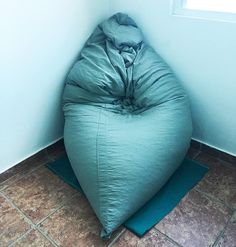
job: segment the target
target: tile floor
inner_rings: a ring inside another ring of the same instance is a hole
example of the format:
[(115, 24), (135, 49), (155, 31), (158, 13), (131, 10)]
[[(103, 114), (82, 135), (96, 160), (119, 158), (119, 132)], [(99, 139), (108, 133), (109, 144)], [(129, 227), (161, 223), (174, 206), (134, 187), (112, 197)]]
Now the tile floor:
[(203, 247), (207, 246), (222, 247), (236, 247), (236, 164), (229, 163), (193, 148), (189, 150), (188, 156), (210, 166), (210, 170), (201, 182), (184, 197), (177, 207), (141, 239), (137, 237), (129, 231), (121, 227), (115, 232), (110, 240), (104, 241), (99, 238), (101, 227), (86, 199), (78, 192), (63, 182), (43, 165), (57, 158), (65, 151), (62, 145), (44, 150), (35, 158), (27, 160), (0, 175), (0, 246), (24, 247), (31, 246), (39, 247), (43, 246), (82, 247), (117, 246), (121, 247), (130, 246), (187, 247)]

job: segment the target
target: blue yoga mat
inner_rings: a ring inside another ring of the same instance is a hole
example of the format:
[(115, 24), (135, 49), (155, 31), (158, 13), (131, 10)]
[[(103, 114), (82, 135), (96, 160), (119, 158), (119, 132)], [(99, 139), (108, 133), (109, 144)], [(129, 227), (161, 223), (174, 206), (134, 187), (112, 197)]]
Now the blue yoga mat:
[[(179, 202), (189, 190), (195, 186), (203, 177), (208, 170), (206, 166), (202, 165), (195, 161), (185, 158), (185, 159), (180, 166), (158, 193), (149, 201), (138, 211), (126, 221), (123, 225), (130, 230), (135, 234), (140, 237), (141, 237), (147, 232), (169, 213)], [(46, 165), (46, 166), (62, 179), (65, 182), (81, 192), (83, 192), (81, 187), (73, 171), (67, 156), (65, 155), (53, 162)]]

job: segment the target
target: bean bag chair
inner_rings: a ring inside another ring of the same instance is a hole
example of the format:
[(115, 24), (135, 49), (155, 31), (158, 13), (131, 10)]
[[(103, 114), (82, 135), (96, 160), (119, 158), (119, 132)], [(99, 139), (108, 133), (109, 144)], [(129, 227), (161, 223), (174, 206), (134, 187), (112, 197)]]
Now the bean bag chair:
[(74, 172), (84, 192), (103, 227), (100, 237), (109, 237), (111, 233), (156, 194), (179, 166), (183, 159), (189, 146), (192, 128), (188, 98), (170, 68), (156, 52), (146, 43), (140, 30), (132, 19), (124, 14), (118, 13), (99, 25), (88, 39), (77, 60), (68, 75), (63, 96), (63, 107), (65, 119), (64, 134), (65, 147)]

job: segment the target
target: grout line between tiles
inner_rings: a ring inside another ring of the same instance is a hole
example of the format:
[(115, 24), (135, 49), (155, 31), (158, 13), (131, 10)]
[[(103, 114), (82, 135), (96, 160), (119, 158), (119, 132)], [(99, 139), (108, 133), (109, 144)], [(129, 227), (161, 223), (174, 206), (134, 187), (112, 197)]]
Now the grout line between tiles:
[(46, 220), (57, 211), (67, 204), (67, 203), (79, 193), (81, 192), (76, 191), (73, 195), (60, 204), (59, 205), (58, 207), (51, 212), (46, 216), (36, 223), (34, 224), (37, 226), (38, 226)]
[(199, 149), (193, 156), (192, 159), (195, 159), (201, 152)]
[(20, 239), (24, 235), (28, 232), (33, 229), (36, 229), (45, 237), (52, 243), (56, 246), (58, 246), (53, 239), (49, 236), (41, 229), (39, 225), (45, 220), (61, 208), (73, 198), (78, 193), (77, 191), (70, 197), (63, 202), (54, 210), (49, 214), (38, 222), (36, 223), (33, 222), (30, 217), (25, 214), (10, 198), (0, 191), (0, 195), (5, 198), (8, 203), (14, 208), (18, 211), (18, 212), (23, 218), (30, 226), (31, 228), (25, 233), (20, 236), (15, 240), (11, 243), (8, 245), (11, 245)]
[[(22, 178), (29, 175), (39, 169), (44, 165), (50, 162), (52, 162), (56, 160), (56, 158), (50, 157), (49, 152), (48, 154), (48, 150), (46, 147), (45, 154), (44, 154), (47, 160), (48, 161), (46, 161), (34, 168), (26, 174), (22, 173), (19, 178), (18, 178), (14, 181), (1, 190), (0, 188), (0, 195), (1, 195), (23, 216), (26, 221), (30, 224), (31, 228), (24, 233), (15, 240), (9, 245), (9, 247), (13, 246), (14, 243), (28, 234), (33, 229), (37, 229), (44, 237), (50, 241), (53, 245), (58, 247), (58, 245), (51, 237), (47, 235), (47, 232), (44, 232), (42, 228), (40, 228), (40, 224), (60, 209), (74, 197), (78, 192), (76, 192), (62, 203), (55, 209), (45, 217), (38, 222), (37, 223), (33, 223), (33, 222), (22, 210), (18, 208), (10, 198), (4, 194), (4, 189), (8, 188), (12, 183), (16, 182)], [(224, 202), (219, 199), (214, 197), (203, 191), (194, 188), (194, 191), (195, 190), (200, 193), (206, 197), (215, 201), (216, 202), (221, 204), (234, 211), (236, 210), (228, 205)], [(124, 227), (117, 235), (108, 245), (108, 247), (112, 247), (118, 240), (126, 231)], [(227, 222), (223, 230), (220, 232), (213, 245), (213, 247), (215, 247), (218, 242), (220, 238), (224, 233), (227, 227), (230, 223), (230, 221), (233, 216), (231, 216)], [(172, 243), (179, 247), (183, 247), (180, 245), (172, 239), (167, 235), (166, 235), (155, 228), (152, 229), (154, 229)], [(207, 153), (203, 151), (202, 152), (201, 147), (193, 156), (191, 159), (195, 159), (202, 153)], [(2, 183), (3, 186), (5, 182), (6, 182), (16, 177), (16, 175), (12, 177), (11, 177)], [(227, 161), (222, 160), (219, 158), (216, 159), (223, 161), (222, 164), (224, 166), (231, 167), (223, 163)]]
[(35, 228), (36, 229), (49, 241), (56, 247), (60, 247), (59, 246), (54, 239), (53, 239), (48, 235), (39, 227), (36, 225)]
[(115, 244), (122, 235), (126, 232), (126, 228), (122, 229), (120, 233), (118, 233), (116, 237), (108, 244), (108, 247), (112, 247), (113, 245), (114, 244)]
[(216, 246), (218, 243), (220, 239), (224, 234), (226, 230), (226, 228), (230, 225), (231, 221), (232, 217), (233, 219), (233, 214), (235, 213), (232, 213), (231, 217), (230, 217), (225, 226), (216, 238), (212, 246), (212, 247), (216, 247)]
[(169, 241), (173, 244), (177, 246), (175, 247), (184, 247), (178, 243), (173, 239), (171, 238), (167, 235), (163, 233), (156, 228), (154, 227), (153, 229), (161, 235), (163, 236)]
[[(27, 217), (25, 215), (10, 199), (1, 192), (0, 193), (0, 194), (13, 208), (17, 210), (17, 211), (25, 221), (29, 224), (30, 228), (30, 229), (25, 232), (27, 232), (31, 230), (32, 230), (33, 226), (33, 222)], [(15, 240), (9, 243), (9, 245), (14, 243), (15, 242), (25, 234), (24, 232), (22, 235), (21, 235)]]
[[(3, 185), (7, 183), (11, 180), (13, 181), (9, 183), (6, 187), (0, 188), (0, 192), (1, 191), (10, 186), (11, 184), (12, 186), (12, 183), (16, 182), (20, 179), (30, 174), (38, 169), (44, 165), (46, 165), (46, 164), (54, 161), (59, 157), (51, 157), (48, 152), (48, 148), (47, 146), (44, 150), (43, 157), (46, 158), (46, 161), (34, 168), (28, 172), (25, 173), (21, 172), (23, 173), (18, 173), (15, 175), (12, 176), (7, 179), (1, 183), (0, 184), (1, 185)], [(20, 175), (17, 179), (17, 174), (19, 174), (20, 174)], [(34, 156), (33, 154), (32, 158)], [(16, 178), (16, 180), (13, 179)], [(43, 151), (42, 149), (41, 151)]]
[[(21, 179), (27, 176), (36, 171), (49, 162), (51, 161), (49, 160), (45, 161), (47, 162), (41, 164), (29, 171), (30, 172), (22, 173), (15, 181), (14, 178), (16, 178), (17, 175), (16, 175), (12, 177), (11, 177), (0, 184), (3, 186), (3, 188), (0, 188), (0, 192), (4, 192), (2, 191), (4, 190), (10, 186), (14, 183), (16, 183)], [(13, 180), (13, 181), (9, 183), (5, 188), (4, 185), (4, 184), (8, 182), (8, 181), (12, 180)]]
[(17, 241), (22, 239), (34, 229), (32, 228), (31, 228), (28, 230), (19, 237), (9, 244), (8, 243), (8, 247), (12, 247)]
[(31, 228), (25, 233), (12, 242), (9, 246), (8, 244), (8, 247), (14, 247), (15, 243), (20, 240), (27, 236), (30, 232), (34, 230), (38, 230), (43, 236), (45, 238), (54, 246), (57, 247), (59, 247), (55, 241), (48, 236), (36, 226), (32, 226), (32, 228)]
[(1, 192), (0, 191), (0, 195), (2, 195), (11, 206), (17, 210), (20, 214), (26, 221), (26, 222), (32, 226), (33, 225), (34, 225), (33, 221), (28, 217), (27, 217), (23, 211), (17, 207), (17, 205), (9, 198), (4, 194)]
[(235, 210), (235, 209), (220, 199), (213, 196), (203, 191), (196, 188), (194, 188), (192, 189), (198, 192), (207, 198), (213, 200), (213, 201), (222, 205), (233, 211)]

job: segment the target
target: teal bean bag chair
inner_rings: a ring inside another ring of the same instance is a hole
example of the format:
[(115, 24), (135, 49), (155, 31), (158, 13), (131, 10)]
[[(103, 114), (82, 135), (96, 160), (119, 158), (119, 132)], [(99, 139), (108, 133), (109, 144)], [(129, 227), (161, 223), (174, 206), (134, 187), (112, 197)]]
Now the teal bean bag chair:
[(109, 237), (111, 233), (156, 194), (182, 162), (190, 143), (192, 127), (189, 103), (185, 92), (169, 67), (157, 53), (145, 42), (141, 31), (133, 20), (125, 14), (118, 13), (99, 25), (88, 39), (77, 60), (68, 75), (63, 96), (63, 106), (65, 119), (64, 136), (66, 150), (73, 169), (83, 190), (103, 227), (101, 237)]

